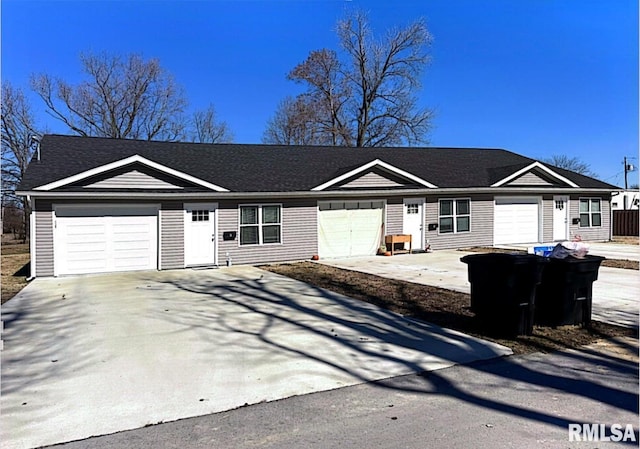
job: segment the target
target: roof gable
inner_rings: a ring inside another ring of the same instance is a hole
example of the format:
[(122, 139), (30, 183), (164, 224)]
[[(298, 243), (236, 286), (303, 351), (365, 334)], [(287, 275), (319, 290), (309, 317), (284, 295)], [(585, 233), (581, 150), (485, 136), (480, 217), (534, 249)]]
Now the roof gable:
[(537, 161), (535, 161), (492, 184), (491, 187), (498, 187), (510, 185), (514, 186), (531, 185), (541, 186), (542, 185), (551, 186), (559, 184), (567, 185), (576, 188), (580, 187), (576, 183), (554, 171)]
[(125, 167), (136, 165), (149, 168), (178, 179), (202, 187), (219, 192), (227, 192), (227, 189), (157, 163), (138, 155), (134, 155), (129, 157), (84, 171), (68, 177), (43, 185), (33, 188), (38, 191), (49, 191), (79, 183), (102, 175), (106, 175), (103, 179), (83, 187), (104, 188), (132, 188), (131, 181), (135, 180), (145, 187), (136, 187), (153, 189), (164, 188), (182, 188), (181, 186), (175, 185), (141, 172), (132, 168), (110, 178), (108, 173)]
[(379, 159), (375, 159), (361, 166), (333, 178), (311, 189), (313, 191), (319, 191), (328, 190), (331, 188), (379, 188), (407, 187), (407, 185), (421, 187), (436, 188), (438, 187), (419, 177), (398, 168)]

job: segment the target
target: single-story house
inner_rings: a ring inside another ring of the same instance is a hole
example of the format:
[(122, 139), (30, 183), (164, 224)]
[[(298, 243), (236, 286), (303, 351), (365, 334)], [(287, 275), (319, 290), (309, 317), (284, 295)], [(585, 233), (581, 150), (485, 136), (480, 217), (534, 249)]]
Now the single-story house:
[(411, 235), (413, 249), (440, 249), (560, 241), (579, 235), (585, 240), (603, 241), (611, 239), (611, 194), (616, 186), (501, 149), (437, 148), (358, 148), (182, 143), (45, 135), (17, 193), (27, 197), (32, 209), (30, 224), (32, 276), (49, 276), (148, 269), (164, 270), (206, 265), (249, 264), (308, 259), (315, 255), (326, 258), (374, 255), (389, 235)]

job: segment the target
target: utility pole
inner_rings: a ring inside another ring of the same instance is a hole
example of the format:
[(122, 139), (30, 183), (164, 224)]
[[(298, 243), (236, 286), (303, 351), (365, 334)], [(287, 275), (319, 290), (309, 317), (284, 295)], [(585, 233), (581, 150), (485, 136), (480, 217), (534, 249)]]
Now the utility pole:
[(629, 162), (630, 159), (633, 160), (637, 158), (633, 157), (627, 157), (625, 156), (623, 160), (624, 170), (625, 186), (625, 190), (629, 189), (628, 188), (628, 173), (634, 171), (638, 168)]
[(628, 188), (627, 176), (628, 170), (628, 168), (627, 159), (625, 155), (623, 162), (624, 166), (624, 183), (625, 181), (624, 187), (626, 191)]

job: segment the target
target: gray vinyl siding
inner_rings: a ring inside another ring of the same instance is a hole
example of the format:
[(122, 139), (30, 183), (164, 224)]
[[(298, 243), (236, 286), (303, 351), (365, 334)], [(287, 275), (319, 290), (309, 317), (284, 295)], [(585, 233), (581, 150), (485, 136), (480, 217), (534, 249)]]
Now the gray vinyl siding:
[[(570, 225), (569, 230), (570, 234), (569, 238), (572, 239), (579, 235), (584, 241), (606, 241), (610, 240), (611, 219), (610, 196), (605, 196), (600, 197), (597, 195), (572, 195), (570, 198), (570, 217), (569, 215)], [(582, 227), (578, 224), (573, 224), (573, 219), (579, 219), (580, 215), (579, 210), (579, 202), (580, 198), (601, 198), (602, 218), (602, 226), (598, 227)]]
[(341, 188), (368, 188), (372, 189), (379, 188), (383, 188), (404, 187), (411, 184), (399, 182), (382, 174), (374, 172), (370, 172), (353, 180), (341, 185)]
[(386, 213), (385, 234), (401, 234), (403, 231), (403, 215), (404, 211), (403, 206), (403, 199), (395, 197), (396, 198), (390, 198), (386, 203)]
[(50, 201), (44, 201), (40, 200), (36, 202), (35, 221), (35, 248), (36, 260), (35, 275), (40, 277), (45, 276), (54, 276), (54, 249), (53, 226), (53, 218), (52, 205)]
[[(494, 203), (493, 196), (483, 195), (472, 196), (466, 195), (443, 197), (427, 197), (426, 210), (426, 239), (428, 240), (432, 250), (445, 249), (454, 249), (475, 246), (493, 246), (493, 230)], [(428, 225), (434, 223), (439, 224), (439, 199), (463, 199), (470, 198), (470, 222), (471, 220), (470, 232), (452, 233), (439, 234), (439, 228), (433, 231), (428, 231)]]
[(184, 267), (184, 207), (182, 202), (163, 202), (161, 207), (159, 221), (160, 219), (160, 269), (175, 269)]
[(528, 172), (508, 183), (509, 186), (549, 186), (553, 184), (547, 180), (533, 172)]
[(109, 189), (113, 188), (118, 189), (128, 188), (151, 189), (163, 189), (167, 188), (176, 189), (176, 188), (181, 189), (182, 187), (178, 186), (137, 170), (133, 170), (116, 175), (109, 178), (103, 179), (84, 186), (87, 188), (100, 188)]
[[(219, 202), (218, 227), (218, 235), (222, 236), (224, 231), (234, 231), (238, 233), (236, 240), (226, 241), (219, 239), (218, 260), (219, 265), (225, 265), (228, 252), (233, 264), (255, 264), (310, 259), (313, 255), (318, 253), (317, 204), (316, 200), (298, 200), (279, 202), (271, 200), (263, 200), (257, 199), (250, 201), (223, 201)], [(239, 205), (248, 204), (282, 204), (282, 244), (239, 246)]]
[(545, 195), (544, 194), (542, 202), (542, 215), (541, 219), (542, 225), (542, 242), (549, 242), (553, 241), (553, 221), (554, 205), (553, 196)]

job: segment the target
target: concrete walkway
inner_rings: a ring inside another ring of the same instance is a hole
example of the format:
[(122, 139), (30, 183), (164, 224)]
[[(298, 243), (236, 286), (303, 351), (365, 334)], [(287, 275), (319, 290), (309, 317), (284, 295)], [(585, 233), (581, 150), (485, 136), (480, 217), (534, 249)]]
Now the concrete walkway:
[(408, 320), (380, 308), (251, 267), (242, 266), (215, 270), (184, 270), (35, 280), (1, 309), (4, 324), (1, 372), (2, 445), (4, 449), (37, 447), (233, 409), (237, 407), (376, 380), (511, 354), (508, 348), (418, 321)]
[[(454, 250), (443, 250), (430, 253), (396, 255), (392, 257), (373, 256), (344, 259), (321, 260), (320, 263), (375, 275), (449, 289), (470, 294), (470, 284), (468, 280), (467, 265), (460, 261), (461, 256), (472, 253)], [(640, 271), (634, 270), (599, 267), (598, 280), (593, 283), (593, 319), (629, 327), (638, 327), (640, 306)], [(610, 250), (602, 250), (598, 244), (590, 254), (612, 254)], [(618, 254), (624, 253), (630, 255), (636, 254), (633, 249), (619, 250)], [(617, 245), (627, 247), (632, 245)], [(611, 244), (601, 244), (607, 246)]]

